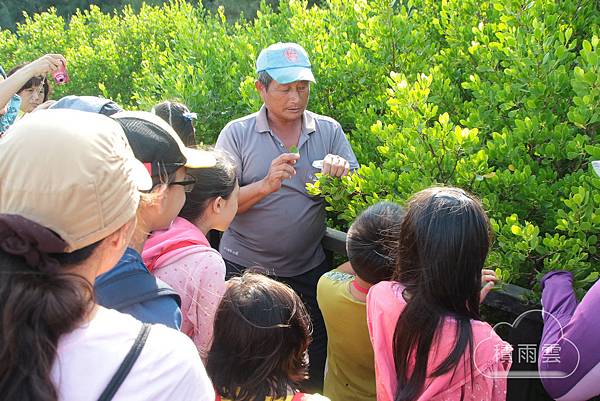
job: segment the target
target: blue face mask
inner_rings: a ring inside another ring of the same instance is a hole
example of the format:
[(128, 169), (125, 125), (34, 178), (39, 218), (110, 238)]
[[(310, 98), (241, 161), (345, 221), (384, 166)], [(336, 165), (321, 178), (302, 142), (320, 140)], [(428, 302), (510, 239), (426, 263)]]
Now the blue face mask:
[(14, 95), (9, 102), (6, 113), (4, 115), (0, 115), (0, 132), (4, 132), (13, 124), (17, 117), (20, 107), (21, 103), (21, 99), (19, 95)]

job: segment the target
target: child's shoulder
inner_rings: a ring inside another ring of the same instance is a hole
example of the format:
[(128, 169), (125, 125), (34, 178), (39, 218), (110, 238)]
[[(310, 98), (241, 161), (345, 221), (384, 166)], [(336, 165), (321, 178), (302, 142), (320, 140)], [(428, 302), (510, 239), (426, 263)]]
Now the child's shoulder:
[(349, 273), (341, 271), (337, 269), (335, 269), (326, 273), (321, 276), (325, 279), (335, 282), (347, 282), (353, 280), (355, 276)]
[(317, 393), (313, 394), (297, 393), (292, 399), (292, 401), (330, 401), (330, 399), (322, 395)]

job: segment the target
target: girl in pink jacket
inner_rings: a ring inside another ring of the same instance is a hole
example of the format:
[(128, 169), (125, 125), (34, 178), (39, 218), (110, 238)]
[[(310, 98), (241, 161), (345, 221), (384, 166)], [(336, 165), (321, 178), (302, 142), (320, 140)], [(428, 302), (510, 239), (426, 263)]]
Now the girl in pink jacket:
[(196, 180), (193, 190), (187, 193), (185, 205), (168, 230), (154, 232), (145, 244), (142, 255), (144, 262), (153, 274), (168, 284), (179, 293), (182, 301), (181, 309), (183, 317), (181, 330), (192, 338), (201, 356), (205, 358), (211, 342), (214, 316), (225, 288), (225, 264), (219, 252), (211, 247), (207, 238), (208, 232), (213, 229), (223, 231), (228, 227), (236, 214), (239, 190), (233, 162), (224, 153), (214, 152), (217, 162), (214, 168), (189, 169), (188, 173)]
[(430, 188), (417, 193), (409, 202), (406, 216), (400, 230), (397, 264), (394, 281), (381, 282), (370, 289), (367, 300), (368, 326), (374, 349), (378, 401), (413, 401), (506, 400), (506, 374), (510, 366), (511, 346), (500, 339), (487, 323), (481, 322), (479, 312), (482, 270), (490, 245), (490, 228), (488, 219), (479, 201), (458, 188)]

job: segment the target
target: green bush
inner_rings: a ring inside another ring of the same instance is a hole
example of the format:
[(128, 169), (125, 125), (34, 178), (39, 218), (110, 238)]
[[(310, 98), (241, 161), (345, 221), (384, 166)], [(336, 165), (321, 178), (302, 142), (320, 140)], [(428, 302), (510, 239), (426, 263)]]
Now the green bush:
[(380, 160), (380, 164), (364, 167), (358, 176), (335, 181), (323, 177), (311, 190), (325, 195), (336, 224), (348, 224), (362, 208), (380, 198), (403, 201), (412, 193), (435, 183), (457, 185), (480, 195), (492, 219), (496, 240), (487, 264), (499, 270), (504, 280), (537, 289), (540, 276), (549, 270), (568, 269), (575, 273), (579, 296), (597, 279), (600, 265), (596, 233), (600, 219), (600, 181), (589, 171), (588, 162), (598, 158), (599, 89), (598, 27), (600, 12), (598, 5), (590, 2), (579, 8), (569, 2), (495, 2), (491, 1), (423, 2), (412, 15), (414, 21), (427, 36), (437, 44), (424, 76), (408, 69), (407, 77), (391, 72), (386, 110), (371, 127), (371, 134), (381, 142), (371, 160)]
[(260, 49), (275, 41), (297, 41), (310, 53), (318, 83), (313, 86), (309, 109), (340, 120), (362, 165), (358, 174), (334, 180), (322, 176), (309, 190), (325, 197), (331, 225), (344, 230), (362, 209), (383, 198), (403, 202), (415, 192), (433, 184), (457, 185), (479, 195), (489, 213), (494, 231), (494, 245), (487, 264), (498, 271), (504, 281), (536, 289), (542, 273), (563, 268), (574, 272), (579, 296), (598, 278), (600, 267), (597, 232), (600, 225), (600, 180), (593, 175), (588, 162), (600, 158), (599, 128), (600, 124), (600, 6), (594, 1), (560, 2), (549, 0), (355, 0), (328, 0), (310, 8), (307, 2), (290, 0), (280, 3), (276, 11), (264, 2), (253, 20), (226, 21), (227, 10), (212, 11), (176, 0), (162, 6), (144, 6), (136, 13), (129, 7), (115, 14), (104, 14), (96, 6), (75, 15), (66, 23), (55, 11), (31, 16), (13, 32), (0, 31), (0, 60), (7, 67), (51, 51), (66, 54), (73, 82), (57, 89), (55, 96), (70, 94), (101, 94), (134, 109), (147, 109), (160, 100), (177, 97), (200, 115), (197, 124), (198, 139), (212, 144), (222, 127), (230, 120), (257, 110), (261, 102), (254, 89), (254, 61)]
[[(126, 6), (130, 6), (137, 11), (141, 8), (143, 4), (161, 5), (169, 0), (59, 0), (0, 0), (0, 28), (15, 30), (17, 22), (23, 22), (23, 11), (30, 14), (44, 11), (51, 7), (55, 7), (57, 14), (68, 20), (75, 14), (77, 9), (84, 8), (92, 4), (97, 5), (103, 12), (111, 12), (121, 9)], [(234, 21), (240, 17), (249, 18), (253, 18), (260, 4), (260, 0), (207, 0), (203, 1), (193, 0), (186, 0), (192, 4), (203, 3), (205, 7), (211, 10), (216, 10), (222, 6), (225, 8), (225, 14), (229, 20)], [(278, 2), (275, 0), (266, 0), (270, 4), (276, 6)], [(319, 1), (317, 0), (310, 0), (309, 5)]]

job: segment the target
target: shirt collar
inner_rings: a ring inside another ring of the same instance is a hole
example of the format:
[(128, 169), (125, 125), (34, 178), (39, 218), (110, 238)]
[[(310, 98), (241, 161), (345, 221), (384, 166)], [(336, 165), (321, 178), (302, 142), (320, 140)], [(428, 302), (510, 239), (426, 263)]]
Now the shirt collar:
[[(267, 114), (267, 110), (264, 103), (257, 114), (256, 119), (256, 132), (261, 133), (271, 132), (268, 122)], [(302, 117), (302, 127), (301, 134), (308, 135), (316, 131), (316, 125), (315, 120), (311, 113), (305, 110)]]

